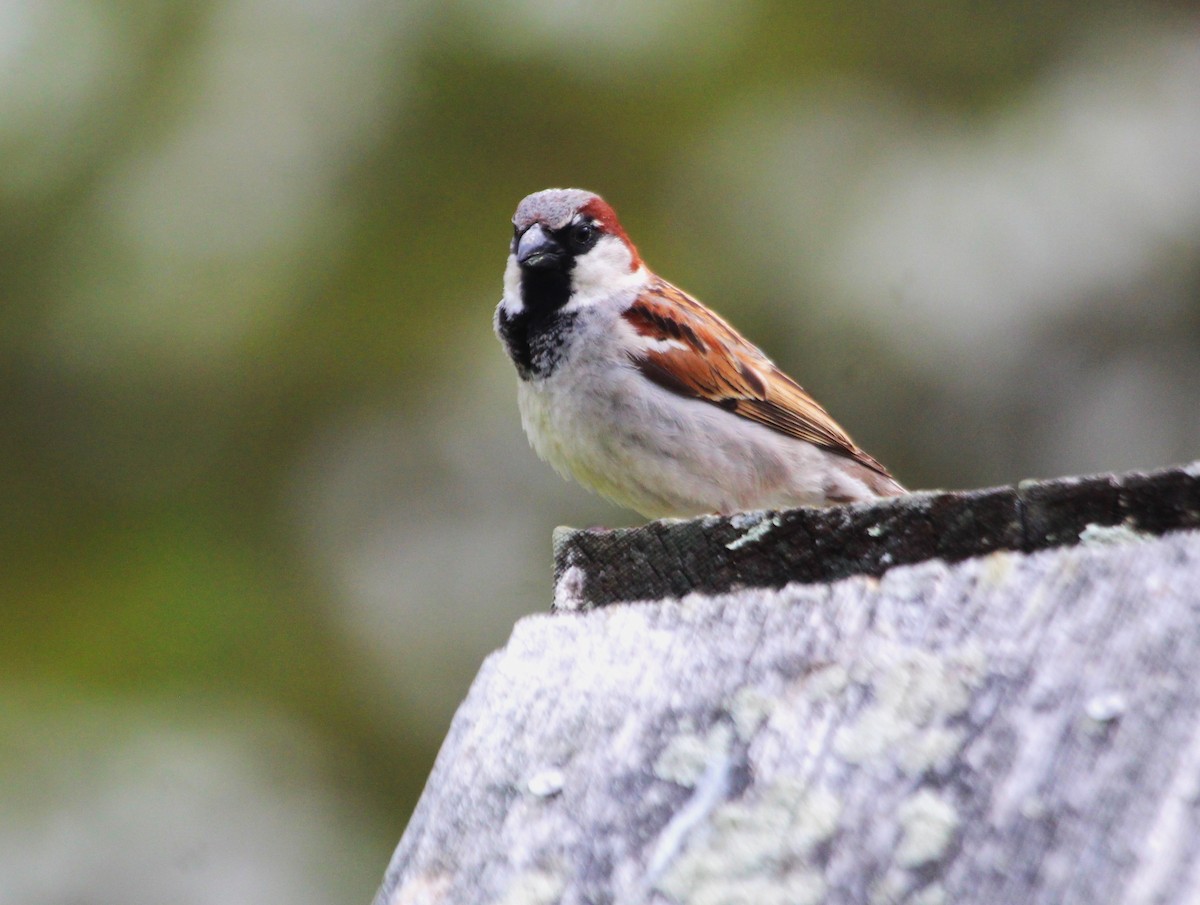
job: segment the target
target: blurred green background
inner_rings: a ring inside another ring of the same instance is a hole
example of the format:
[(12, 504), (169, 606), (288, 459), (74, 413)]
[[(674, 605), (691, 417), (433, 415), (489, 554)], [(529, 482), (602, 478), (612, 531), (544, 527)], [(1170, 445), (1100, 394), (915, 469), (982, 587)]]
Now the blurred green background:
[(515, 376), (490, 330), (517, 200), (544, 186), (584, 186), (608, 197), (651, 266), (727, 315), (818, 396), (862, 444), (913, 487), (974, 486), (1105, 469), (1150, 468), (1200, 457), (1200, 8), (1194, 3), (745, 2), (494, 2), (1, 0), (0, 5), (0, 744), (0, 903), (308, 903), (369, 901), (454, 711), (484, 655), (502, 644), (516, 617), (548, 608), (552, 527), (638, 521), (563, 482), (526, 448), (515, 407)]

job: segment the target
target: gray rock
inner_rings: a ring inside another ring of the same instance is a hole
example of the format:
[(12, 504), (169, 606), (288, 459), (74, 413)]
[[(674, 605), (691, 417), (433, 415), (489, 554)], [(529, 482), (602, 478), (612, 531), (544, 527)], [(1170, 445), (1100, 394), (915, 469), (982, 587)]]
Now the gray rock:
[[(624, 567), (587, 546), (601, 535), (580, 531), (559, 539), (558, 606), (580, 611), (533, 616), (518, 623), (508, 644), (486, 661), (455, 721), (385, 878), (376, 903), (1180, 903), (1200, 900), (1200, 532), (1176, 529), (1195, 523), (1199, 480), (1195, 466), (1157, 474), (1026, 485), (1015, 491), (922, 496), (906, 502), (825, 512), (663, 522), (610, 537), (603, 552), (658, 550), (632, 565), (641, 583), (627, 593), (595, 571)], [(763, 545), (790, 565), (806, 558), (780, 548), (780, 537), (819, 546), (836, 560), (833, 575), (851, 567), (853, 545), (884, 544), (883, 552), (925, 545), (925, 561), (890, 565), (869, 554), (859, 572), (833, 581), (792, 580), (757, 570), (745, 581), (721, 560)], [(687, 581), (707, 590), (718, 580), (743, 585), (728, 593), (642, 594)], [(832, 528), (816, 542), (806, 536), (819, 516)]]

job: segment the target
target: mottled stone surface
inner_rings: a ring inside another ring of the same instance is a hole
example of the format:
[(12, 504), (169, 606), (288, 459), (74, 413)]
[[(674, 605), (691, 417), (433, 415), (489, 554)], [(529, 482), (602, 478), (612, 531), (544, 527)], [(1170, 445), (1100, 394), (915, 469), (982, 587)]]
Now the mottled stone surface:
[(620, 601), (656, 599), (693, 592), (720, 593), (743, 587), (781, 587), (791, 582), (819, 583), (861, 574), (877, 576), (896, 566), (938, 558), (953, 562), (999, 550), (1030, 552), (1076, 542), (1085, 530), (1114, 527), (1155, 535), (1168, 531), (1200, 527), (1200, 464), (1160, 471), (1023, 483), (1017, 486), (965, 492), (918, 493), (877, 503), (821, 510), (803, 509), (706, 518), (683, 522), (659, 521), (629, 529), (559, 529), (555, 537), (555, 606), (562, 609), (590, 608)]
[[(1196, 516), (1195, 468), (1153, 475), (1027, 485), (1018, 490), (931, 496), (896, 505), (821, 514), (853, 528), (863, 551), (899, 532), (946, 557), (873, 571), (830, 582), (784, 584), (778, 577), (734, 592), (609, 606), (524, 618), (505, 647), (487, 659), (458, 714), (384, 880), (378, 905), (429, 903), (765, 903), (1167, 903), (1200, 901), (1200, 532), (1177, 529)], [(771, 540), (792, 515), (777, 523), (717, 520), (644, 528), (662, 539), (644, 569), (671, 577), (670, 557), (688, 560), (695, 537), (710, 537), (732, 554)], [(980, 556), (965, 553), (972, 533), (1000, 549)], [(681, 570), (705, 587), (702, 563)], [(1025, 511), (1014, 533), (1011, 500)]]

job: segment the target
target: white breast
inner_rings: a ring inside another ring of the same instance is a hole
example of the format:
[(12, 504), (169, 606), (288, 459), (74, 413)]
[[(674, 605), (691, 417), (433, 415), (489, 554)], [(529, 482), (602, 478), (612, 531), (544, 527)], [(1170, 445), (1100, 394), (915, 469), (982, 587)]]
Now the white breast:
[(523, 425), (535, 452), (562, 473), (618, 503), (650, 517), (683, 516), (757, 508), (823, 504), (828, 454), (702, 401), (684, 398), (650, 382), (633, 366), (625, 352), (635, 340), (616, 310), (594, 307), (581, 313), (562, 364), (549, 377), (519, 383), (519, 404)]

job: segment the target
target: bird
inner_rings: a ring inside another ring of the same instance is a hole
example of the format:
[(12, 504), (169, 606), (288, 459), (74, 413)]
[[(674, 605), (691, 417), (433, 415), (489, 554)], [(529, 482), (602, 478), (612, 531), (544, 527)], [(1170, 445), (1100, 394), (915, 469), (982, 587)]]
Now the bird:
[(492, 324), (518, 374), (518, 404), (523, 428), (534, 451), (564, 476), (649, 519), (726, 515), (753, 510), (832, 506), (899, 495), (907, 492), (877, 460), (860, 448), (815, 399), (715, 312), (647, 267), (608, 203), (589, 190), (549, 188), (526, 196), (516, 208), (501, 297)]

